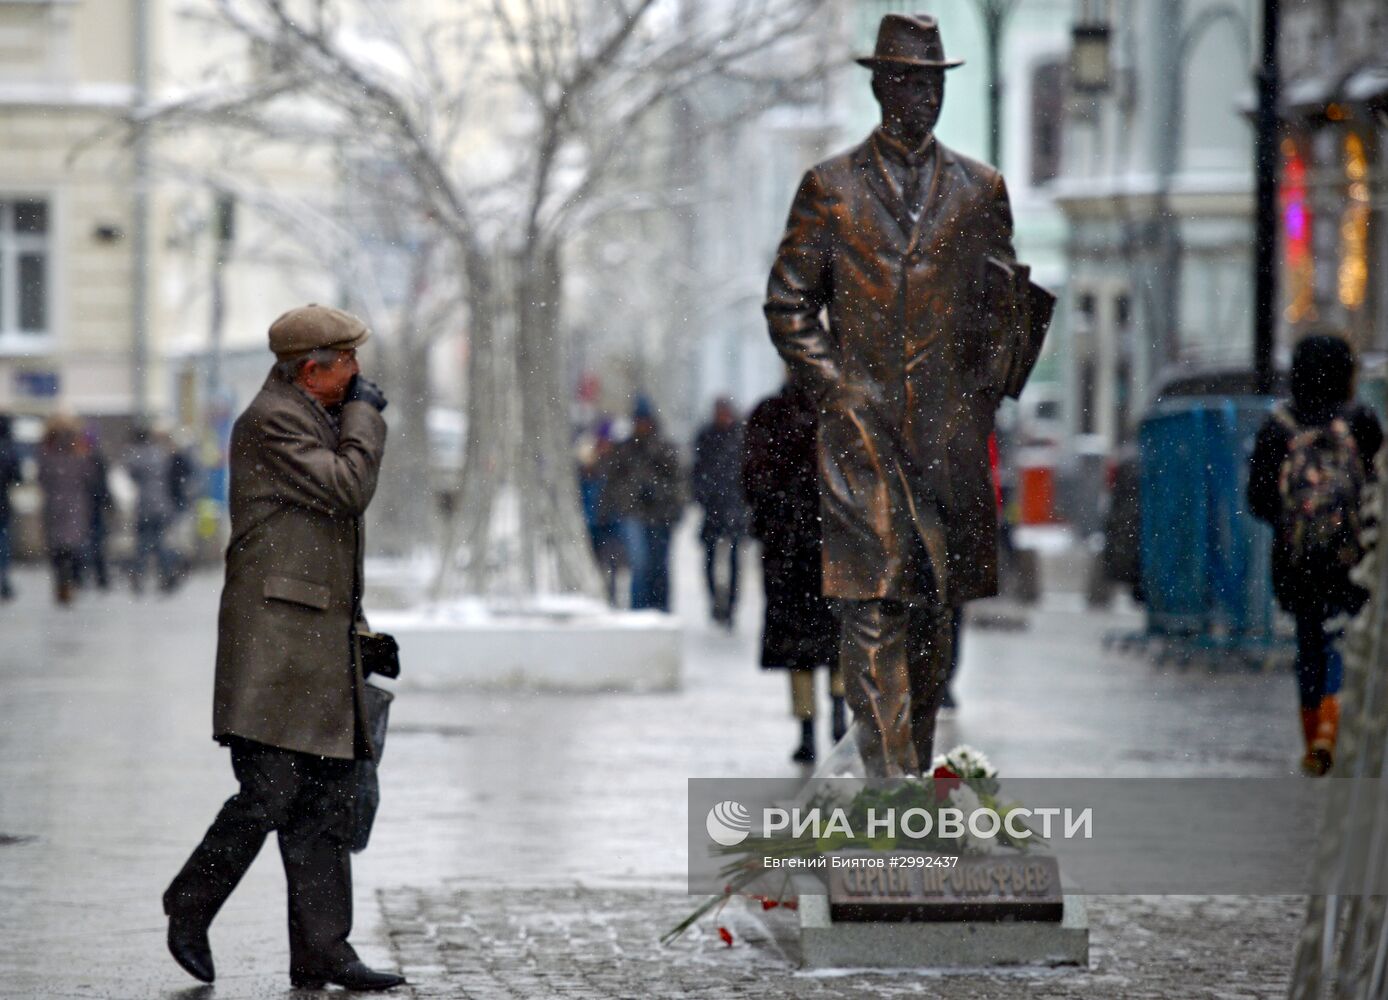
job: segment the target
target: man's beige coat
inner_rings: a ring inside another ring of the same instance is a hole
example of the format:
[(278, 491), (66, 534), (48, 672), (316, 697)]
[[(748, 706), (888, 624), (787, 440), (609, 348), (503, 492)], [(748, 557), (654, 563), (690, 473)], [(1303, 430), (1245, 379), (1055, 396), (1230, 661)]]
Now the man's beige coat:
[(219, 618), (214, 711), (214, 738), (237, 736), (282, 748), (329, 757), (349, 759), (373, 754), (363, 725), (362, 674), (353, 628), (360, 613), (363, 538), (362, 517), (375, 491), (387, 428), (380, 414), (367, 402), (348, 402), (342, 409), (339, 430), (319, 404), (275, 372), (235, 424), (229, 448), (231, 532)]

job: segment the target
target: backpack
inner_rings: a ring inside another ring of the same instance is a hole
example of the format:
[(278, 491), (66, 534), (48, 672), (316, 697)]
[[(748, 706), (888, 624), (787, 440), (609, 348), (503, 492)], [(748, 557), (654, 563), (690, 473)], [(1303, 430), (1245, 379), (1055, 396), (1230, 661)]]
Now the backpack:
[(1292, 434), (1279, 474), (1279, 492), (1282, 504), (1279, 533), (1289, 569), (1303, 578), (1328, 583), (1331, 574), (1345, 574), (1363, 555), (1359, 506), (1364, 474), (1357, 447), (1346, 420), (1340, 416), (1321, 426), (1299, 426), (1288, 410), (1280, 408), (1274, 415)]

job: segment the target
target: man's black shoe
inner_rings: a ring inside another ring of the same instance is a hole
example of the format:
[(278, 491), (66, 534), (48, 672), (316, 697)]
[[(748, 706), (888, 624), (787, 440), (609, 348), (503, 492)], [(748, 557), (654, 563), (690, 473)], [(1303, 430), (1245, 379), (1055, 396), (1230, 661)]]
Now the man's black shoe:
[(354, 961), (331, 973), (317, 974), (291, 973), (291, 983), (295, 988), (310, 989), (320, 989), (330, 983), (351, 990), (366, 992), (387, 990), (407, 984), (405, 978), (397, 974), (373, 970), (360, 961)]
[(183, 969), (201, 982), (212, 983), (215, 978), (214, 966), (206, 929), (186, 920), (170, 915), (167, 942), (170, 953)]

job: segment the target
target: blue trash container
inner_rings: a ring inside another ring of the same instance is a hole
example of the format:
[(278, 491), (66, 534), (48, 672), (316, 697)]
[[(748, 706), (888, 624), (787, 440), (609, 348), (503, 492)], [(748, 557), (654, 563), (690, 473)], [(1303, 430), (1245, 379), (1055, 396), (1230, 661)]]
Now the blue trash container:
[(1270, 579), (1271, 529), (1251, 516), (1245, 501), (1249, 457), (1257, 431), (1276, 400), (1260, 396), (1200, 396), (1169, 399), (1155, 405), (1140, 425), (1139, 436), (1142, 518), (1141, 551), (1143, 585), (1147, 602), (1149, 634), (1205, 647), (1265, 650), (1277, 641), (1277, 611)]

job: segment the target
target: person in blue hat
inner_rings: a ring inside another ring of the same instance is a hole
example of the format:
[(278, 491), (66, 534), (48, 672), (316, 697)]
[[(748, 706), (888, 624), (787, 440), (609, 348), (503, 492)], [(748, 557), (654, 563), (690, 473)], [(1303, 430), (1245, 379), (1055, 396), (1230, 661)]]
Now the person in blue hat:
[(649, 397), (639, 395), (632, 410), (633, 430), (631, 436), (615, 446), (609, 460), (603, 504), (618, 516), (631, 574), (631, 609), (670, 611), (669, 565), (670, 537), (684, 510), (683, 476), (677, 448), (661, 434), (655, 407)]

